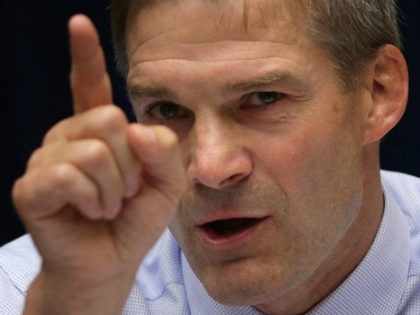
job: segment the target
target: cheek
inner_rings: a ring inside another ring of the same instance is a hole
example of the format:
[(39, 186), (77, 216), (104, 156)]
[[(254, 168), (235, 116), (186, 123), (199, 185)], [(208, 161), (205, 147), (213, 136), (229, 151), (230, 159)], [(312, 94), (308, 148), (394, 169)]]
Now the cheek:
[(259, 144), (258, 148), (254, 150), (256, 163), (256, 169), (262, 169), (262, 171), (270, 176), (286, 191), (288, 195), (297, 189), (302, 183), (311, 168), (312, 161), (312, 157), (319, 154), (316, 150), (316, 145), (313, 149), (309, 140), (304, 137), (294, 137), (275, 136), (257, 140), (254, 142)]
[(319, 250), (323, 247), (327, 247), (331, 240), (339, 238), (344, 235), (357, 215), (361, 205), (362, 187), (362, 178), (361, 155), (357, 149), (357, 144), (351, 139), (339, 138), (332, 133), (328, 135), (318, 135), (313, 131), (303, 135), (282, 141), (272, 141), (270, 145), (264, 145), (263, 148), (271, 148), (260, 151), (260, 162), (265, 171), (282, 189), (286, 195), (290, 206), (289, 223), (300, 222), (293, 227), (298, 230), (298, 234), (304, 239), (311, 240), (308, 246)]

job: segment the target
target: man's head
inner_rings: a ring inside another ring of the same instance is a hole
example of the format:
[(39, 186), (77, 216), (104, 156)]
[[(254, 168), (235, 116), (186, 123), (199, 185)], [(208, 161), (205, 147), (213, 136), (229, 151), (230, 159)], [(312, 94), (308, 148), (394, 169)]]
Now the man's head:
[[(396, 47), (389, 44), (386, 28), (393, 43), (398, 43), (394, 17), (369, 29), (377, 30), (377, 35), (367, 35), (368, 17), (356, 27), (357, 15), (371, 14), (372, 19), (384, 21), (386, 15), (394, 16), (393, 3), (361, 2), (340, 1), (256, 0), (241, 1), (167, 0), (150, 3), (136, 2), (137, 6), (126, 14), (114, 4), (114, 19), (119, 15), (128, 20), (125, 36), (123, 23), (117, 36), (124, 36), (128, 89), (138, 120), (148, 124), (163, 124), (177, 133), (185, 162), (189, 184), (171, 228), (192, 268), (212, 297), (225, 304), (253, 305), (269, 313), (293, 312), (302, 313), (328, 294), (354, 269), (369, 248), (380, 222), (383, 206), (379, 176), (378, 144), (381, 137), (392, 128), (402, 115), (407, 95), (407, 73), (403, 57)], [(360, 45), (353, 33), (351, 43), (344, 47), (343, 41), (348, 39), (341, 27), (352, 24), (353, 32), (363, 33), (371, 41)], [(339, 52), (347, 52), (350, 46), (352, 51), (354, 70), (349, 65), (352, 61), (341, 61)], [(323, 24), (333, 25), (329, 31), (321, 31)], [(326, 42), (333, 42), (338, 41), (333, 50)]]

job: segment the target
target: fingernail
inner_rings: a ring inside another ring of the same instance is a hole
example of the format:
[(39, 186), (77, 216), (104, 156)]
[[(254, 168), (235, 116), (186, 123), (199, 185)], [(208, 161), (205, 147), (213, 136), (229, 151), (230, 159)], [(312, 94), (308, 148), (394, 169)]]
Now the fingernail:
[(98, 220), (102, 218), (103, 212), (102, 214), (102, 209), (98, 207), (92, 207), (89, 214), (91, 219), (94, 220)]
[(120, 203), (118, 203), (118, 204), (108, 209), (108, 210), (105, 215), (105, 219), (111, 220), (115, 218), (119, 213), (121, 209), (122, 204)]
[(138, 193), (139, 187), (138, 182), (134, 182), (129, 185), (128, 185), (126, 190), (125, 195), (126, 198), (130, 198), (134, 196)]

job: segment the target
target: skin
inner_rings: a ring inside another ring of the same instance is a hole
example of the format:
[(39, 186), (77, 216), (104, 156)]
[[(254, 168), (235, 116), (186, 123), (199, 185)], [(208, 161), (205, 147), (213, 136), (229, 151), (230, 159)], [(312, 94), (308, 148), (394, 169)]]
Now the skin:
[[(242, 1), (228, 1), (219, 6), (208, 2), (186, 0), (147, 8), (135, 15), (128, 32), (129, 75), (128, 84), (135, 112), (143, 124), (130, 125), (120, 111), (112, 104), (110, 86), (96, 32), (84, 16), (76, 16), (70, 22), (73, 67), (71, 76), (76, 115), (59, 123), (49, 131), (41, 148), (33, 154), (25, 174), (15, 185), (13, 195), (16, 206), (43, 258), (42, 270), (29, 289), (24, 314), (119, 314), (130, 290), (139, 263), (168, 223), (194, 271), (214, 298), (223, 303), (235, 305), (252, 305), (269, 314), (295, 314), (307, 311), (338, 286), (363, 258), (373, 240), (382, 216), (383, 203), (379, 177), (378, 141), (401, 119), (407, 96), (407, 70), (402, 54), (393, 46), (384, 46), (367, 66), (359, 89), (349, 92), (341, 91), (328, 54), (307, 40), (284, 2), (248, 1), (247, 11)], [(200, 236), (197, 225), (215, 219), (243, 216), (265, 218), (252, 235), (236, 245), (212, 247)], [(278, 6), (279, 15), (267, 20), (260, 17), (269, 4)]]
[(185, 183), (185, 176), (176, 137), (169, 129), (158, 126), (147, 127), (129, 124), (121, 110), (111, 104), (111, 88), (97, 34), (91, 22), (85, 16), (74, 16), (69, 23), (71, 43), (72, 67), (71, 79), (76, 115), (60, 122), (48, 132), (41, 147), (31, 156), (25, 175), (15, 183), (13, 194), (15, 204), (43, 259), (41, 271), (30, 287), (27, 295), (24, 314), (119, 314), (130, 291), (140, 261), (169, 223), (175, 212)]
[[(378, 177), (372, 182), (365, 181), (370, 169), (378, 170), (378, 162), (367, 161), (369, 156), (377, 155), (377, 151), (367, 143), (365, 136), (366, 119), (372, 104), (370, 83), (353, 92), (343, 92), (337, 84), (338, 78), (328, 55), (309, 41), (284, 5), (274, 21), (262, 24), (256, 1), (249, 1), (245, 22), (242, 1), (231, 1), (220, 8), (207, 2), (183, 1), (183, 5), (169, 4), (144, 10), (138, 14), (129, 31), (128, 46), (129, 63), (128, 84), (134, 109), (141, 121), (148, 123), (161, 123), (171, 128), (179, 136), (190, 184), (171, 228), (193, 269), (211, 296), (222, 303), (236, 305), (254, 305), (267, 313), (290, 314), (305, 312), (334, 289), (362, 259), (372, 241), (380, 221), (383, 207)], [(198, 236), (197, 225), (208, 217), (249, 217), (267, 218), (251, 239), (227, 250), (211, 247)], [(258, 97), (257, 92), (277, 92), (280, 98), (266, 105)], [(162, 108), (168, 109), (169, 102), (173, 117), (162, 115)], [(279, 77), (263, 83), (251, 84), (274, 75)], [(228, 89), (232, 86), (248, 86), (244, 89)], [(368, 196), (371, 200), (364, 199), (363, 192), (371, 192)], [(229, 17), (221, 17), (221, 11), (228, 12)]]

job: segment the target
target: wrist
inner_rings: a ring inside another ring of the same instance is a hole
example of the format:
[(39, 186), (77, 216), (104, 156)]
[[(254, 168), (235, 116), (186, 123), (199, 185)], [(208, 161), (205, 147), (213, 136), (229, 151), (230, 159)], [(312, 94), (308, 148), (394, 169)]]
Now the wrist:
[(26, 299), (24, 315), (47, 315), (51, 314), (76, 315), (100, 315), (108, 315), (121, 314), (122, 310), (132, 286), (135, 277), (128, 278), (123, 276), (96, 282), (89, 285), (85, 283), (77, 281), (68, 281), (68, 276), (56, 277), (42, 271), (32, 283), (28, 291)]

